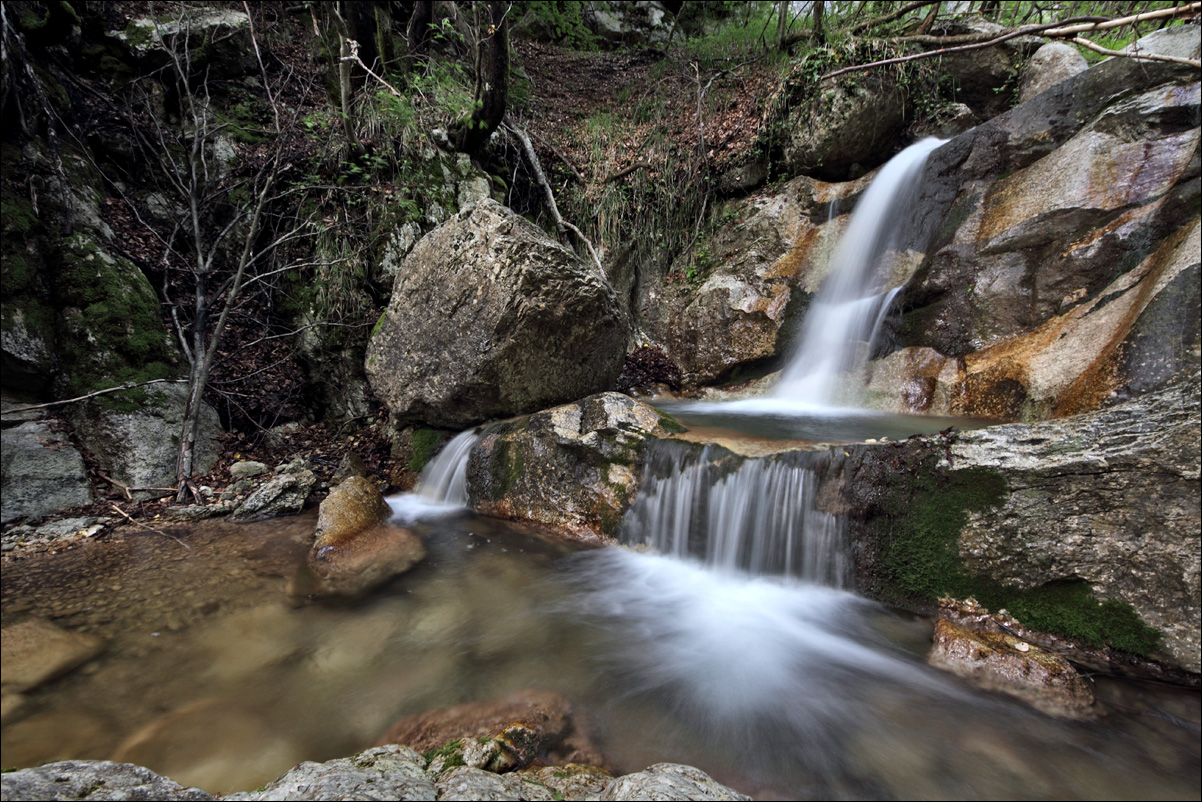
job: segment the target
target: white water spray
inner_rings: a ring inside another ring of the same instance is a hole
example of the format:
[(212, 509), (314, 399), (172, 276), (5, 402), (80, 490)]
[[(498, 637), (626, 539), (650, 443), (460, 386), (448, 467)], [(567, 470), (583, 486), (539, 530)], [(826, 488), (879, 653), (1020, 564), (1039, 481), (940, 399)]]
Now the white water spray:
[(815, 407), (830, 407), (836, 400), (837, 384), (842, 376), (860, 374), (870, 355), (872, 344), (900, 287), (886, 288), (888, 253), (896, 247), (899, 222), (912, 198), (929, 154), (944, 142), (930, 137), (908, 147), (886, 164), (870, 185), (852, 213), (851, 221), (835, 252), (830, 275), (820, 289), (804, 321), (801, 336), (775, 390), (776, 397)]

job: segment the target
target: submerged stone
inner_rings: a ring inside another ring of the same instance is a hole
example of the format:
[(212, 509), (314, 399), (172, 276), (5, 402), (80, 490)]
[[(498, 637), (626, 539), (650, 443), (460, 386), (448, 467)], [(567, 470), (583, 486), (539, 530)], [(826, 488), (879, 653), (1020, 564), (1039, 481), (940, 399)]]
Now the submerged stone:
[(1093, 694), (1088, 682), (1063, 658), (1010, 634), (973, 630), (942, 618), (936, 622), (929, 662), (933, 665), (965, 678), (986, 689), (1000, 691), (1023, 700), (1045, 713), (1068, 718), (1090, 718), (1093, 714)]
[(40, 686), (70, 671), (101, 653), (106, 645), (105, 640), (96, 635), (65, 630), (44, 619), (35, 618), (4, 628), (0, 633), (0, 650), (3, 666), (3, 689), (12, 692), (23, 692)]

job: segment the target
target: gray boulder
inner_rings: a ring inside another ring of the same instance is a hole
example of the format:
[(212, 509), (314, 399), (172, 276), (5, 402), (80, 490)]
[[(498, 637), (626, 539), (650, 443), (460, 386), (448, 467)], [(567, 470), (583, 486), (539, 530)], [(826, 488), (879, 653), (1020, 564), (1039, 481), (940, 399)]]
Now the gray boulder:
[(468, 457), (467, 480), (470, 503), (476, 510), (490, 515), (539, 523), (575, 538), (591, 542), (614, 534), (641, 481), (645, 444), (649, 439), (667, 434), (678, 425), (648, 406), (620, 393), (604, 393), (516, 420), (485, 427)]
[(108, 36), (120, 43), (135, 60), (149, 66), (164, 66), (170, 63), (172, 53), (184, 51), (184, 39), (188, 41), (190, 65), (193, 69), (208, 67), (214, 77), (230, 78), (244, 74), (256, 67), (249, 17), (241, 10), (192, 7), (178, 13), (156, 18), (140, 17), (132, 19), (124, 30), (108, 32)]
[(808, 102), (800, 104), (787, 118), (788, 139), (783, 146), (781, 167), (787, 174), (812, 176), (827, 181), (843, 181), (859, 176), (852, 171), (858, 167), (860, 172), (877, 167), (893, 155), (897, 139), (905, 125), (906, 109), (904, 94), (897, 86), (875, 75), (851, 80), (845, 79), (814, 94)]
[(58, 762), (33, 768), (28, 768), (0, 775), (0, 797), (7, 802), (22, 800), (147, 800), (169, 800), (173, 802), (206, 802), (215, 798), (198, 788), (186, 788), (141, 766), (107, 761), (75, 760)]
[(28, 421), (0, 432), (0, 461), (3, 491), (0, 495), (0, 521), (6, 522), (23, 517), (39, 517), (91, 503), (93, 499), (82, 456), (66, 436), (56, 431), (45, 422)]
[(702, 771), (686, 765), (665, 763), (653, 764), (643, 771), (616, 778), (600, 795), (600, 800), (703, 800), (722, 801), (750, 800), (751, 798), (718, 783)]
[(991, 607), (1002, 606), (1031, 629), (1076, 631), (1087, 640), (1110, 642), (1128, 651), (1147, 653), (1154, 647), (1148, 627), (1159, 633), (1159, 645), (1151, 655), (1191, 672), (1201, 669), (1202, 597), (1202, 492), (1198, 444), (1202, 434), (1202, 400), (1197, 373), (1182, 382), (1105, 409), (1052, 421), (995, 426), (957, 434), (949, 440), (916, 438), (887, 446), (855, 446), (834, 451), (824, 477), (840, 486), (838, 492), (821, 491), (819, 497), (841, 499), (830, 511), (846, 513), (861, 589), (877, 599), (934, 602), (941, 596), (997, 593)]
[(602, 274), (506, 207), (486, 199), (470, 206), (420, 241), (407, 258), (394, 286), (391, 301), (368, 346), (366, 369), (373, 388), (399, 424), (421, 422), (458, 429), (489, 419), (527, 412), (610, 388), (620, 370), (629, 334), (616, 295)]
[(1087, 69), (1089, 64), (1076, 48), (1064, 42), (1049, 42), (1038, 49), (1028, 63), (1024, 72), (1019, 91), (1019, 103), (1026, 102), (1042, 92)]
[(389, 745), (369, 749), (351, 758), (343, 758), (320, 763), (305, 761), (259, 791), (225, 795), (224, 800), (335, 800), (346, 799), (369, 800), (433, 800), (438, 799), (433, 779), (425, 773), (425, 759), (407, 746)]
[[(126, 410), (131, 404), (111, 405), (102, 398), (75, 405), (71, 412), (71, 419), (80, 442), (96, 456), (102, 467), (113, 479), (131, 488), (156, 488), (134, 492), (135, 498), (146, 498), (164, 495), (164, 488), (175, 486), (179, 444), (188, 394), (186, 384), (156, 384), (145, 391), (146, 399), (141, 406)], [(205, 474), (213, 467), (220, 453), (222, 429), (216, 410), (202, 402), (199, 431), (194, 454), (194, 470)]]
[(316, 476), (303, 461), (297, 460), (292, 463), (277, 467), (276, 474), (253, 491), (232, 514), (237, 518), (260, 518), (297, 513), (302, 509), (317, 481)]

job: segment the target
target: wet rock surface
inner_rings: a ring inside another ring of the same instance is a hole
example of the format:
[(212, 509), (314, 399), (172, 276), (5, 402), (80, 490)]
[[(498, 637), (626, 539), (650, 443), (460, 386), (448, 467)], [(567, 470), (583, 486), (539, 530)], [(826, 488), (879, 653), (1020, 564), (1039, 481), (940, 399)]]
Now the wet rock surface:
[(317, 477), (304, 461), (300, 459), (278, 466), (274, 475), (248, 495), (233, 512), (233, 517), (246, 519), (261, 518), (297, 513), (303, 508), (317, 481)]
[(611, 387), (622, 365), (628, 334), (615, 292), (601, 273), (512, 211), (486, 198), (470, 206), (416, 244), (396, 279), (389, 307), (369, 345), (366, 370), (372, 386), (399, 424), (420, 422), (457, 429), (489, 419), (529, 412)]
[[(1197, 234), (1199, 87), (1196, 71), (1168, 63), (1112, 59), (1060, 82), (1009, 111), (956, 138), (932, 154), (921, 199), (905, 227), (916, 243), (934, 238), (927, 257), (901, 297), (904, 319), (897, 334), (900, 346), (931, 348), (943, 357), (962, 360), (943, 395), (956, 398), (948, 412), (975, 416), (1034, 420), (1086, 411), (1165, 385), (1189, 373), (1198, 362)], [(1166, 36), (1196, 40), (1196, 33), (1185, 26)]]
[(965, 678), (982, 688), (999, 691), (1020, 698), (1045, 713), (1068, 718), (1089, 718), (1093, 713), (1093, 695), (1086, 680), (1062, 657), (1052, 654), (1013, 635), (970, 629), (942, 618), (936, 622), (929, 661), (931, 665)]
[(593, 542), (614, 533), (639, 484), (643, 461), (643, 446), (647, 439), (668, 434), (675, 424), (649, 406), (620, 393), (602, 393), (573, 404), (552, 408), (518, 420), (485, 427), (469, 456), (467, 478), (470, 503), (482, 513), (547, 525), (572, 537)]

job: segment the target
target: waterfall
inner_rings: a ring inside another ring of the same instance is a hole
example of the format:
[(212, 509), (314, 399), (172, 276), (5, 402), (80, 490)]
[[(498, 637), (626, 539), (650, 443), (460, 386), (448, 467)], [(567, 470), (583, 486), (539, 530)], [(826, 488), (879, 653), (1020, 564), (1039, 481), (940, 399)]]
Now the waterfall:
[(414, 492), (401, 494), (386, 499), (393, 511), (393, 519), (403, 522), (410, 522), (427, 517), (455, 512), (466, 508), (468, 504), (466, 473), (469, 453), (480, 437), (474, 430), (467, 430), (455, 436), (422, 470)]
[(944, 142), (930, 137), (908, 147), (887, 163), (865, 191), (835, 252), (830, 275), (819, 290), (803, 324), (802, 332), (774, 395), (809, 406), (826, 407), (836, 401), (838, 380), (846, 374), (859, 375), (870, 356), (873, 342), (899, 288), (884, 286), (889, 279), (887, 254), (896, 247), (900, 219), (911, 202), (928, 155)]
[(815, 508), (816, 478), (811, 467), (813, 454), (794, 452), (763, 459), (738, 460), (721, 448), (710, 446), (700, 450), (678, 443), (662, 442), (654, 444), (646, 462), (644, 481), (638, 497), (623, 521), (619, 535), (624, 543), (648, 545), (659, 553), (676, 557), (694, 556), (717, 569), (780, 575), (839, 589), (846, 584), (848, 567), (843, 546), (844, 522), (838, 517)]

